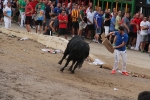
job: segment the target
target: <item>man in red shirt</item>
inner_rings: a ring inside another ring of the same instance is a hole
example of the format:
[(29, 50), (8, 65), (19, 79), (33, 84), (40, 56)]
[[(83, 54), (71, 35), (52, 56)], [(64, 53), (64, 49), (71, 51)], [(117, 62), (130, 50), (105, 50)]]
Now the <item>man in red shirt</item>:
[(27, 32), (31, 32), (30, 25), (31, 20), (33, 11), (33, 9), (31, 5), (29, 0), (26, 0), (25, 14), (26, 18), (25, 21)]
[(59, 32), (58, 37), (63, 34), (65, 35), (65, 39), (67, 39), (67, 28), (68, 18), (66, 14), (66, 11), (64, 10), (63, 9), (61, 13), (58, 17), (59, 23)]
[(133, 36), (135, 36), (133, 41), (136, 43), (136, 47), (134, 48), (131, 49), (138, 50), (139, 50), (140, 43), (141, 41), (140, 28), (140, 24), (143, 19), (142, 15), (143, 17), (142, 13), (140, 16), (139, 13), (137, 13), (135, 18), (132, 20), (131, 24), (134, 25), (133, 34), (136, 34)]

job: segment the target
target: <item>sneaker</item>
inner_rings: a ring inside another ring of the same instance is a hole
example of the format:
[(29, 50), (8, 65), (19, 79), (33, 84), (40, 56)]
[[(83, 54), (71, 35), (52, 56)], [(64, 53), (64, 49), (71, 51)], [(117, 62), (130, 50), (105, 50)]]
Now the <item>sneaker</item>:
[(130, 48), (133, 50), (136, 48), (133, 46)]
[(139, 51), (139, 49), (135, 48), (134, 49), (134, 50)]
[(141, 50), (141, 53), (144, 53), (145, 51), (146, 50)]
[(129, 76), (128, 72), (122, 72), (123, 75)]
[(34, 26), (31, 28), (35, 29), (37, 27)]
[(112, 70), (111, 73), (111, 74), (115, 74), (116, 72), (116, 70)]
[(93, 39), (93, 42), (97, 41), (95, 40), (97, 39)]

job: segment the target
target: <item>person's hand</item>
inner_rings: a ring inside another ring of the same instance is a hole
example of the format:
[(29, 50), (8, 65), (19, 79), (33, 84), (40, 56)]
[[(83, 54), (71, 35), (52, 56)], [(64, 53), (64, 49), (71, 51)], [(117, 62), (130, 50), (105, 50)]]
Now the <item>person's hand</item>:
[(128, 28), (128, 33), (130, 33), (130, 30)]
[(116, 49), (116, 46), (113, 46), (114, 49)]
[(26, 14), (29, 14), (31, 12), (26, 12)]

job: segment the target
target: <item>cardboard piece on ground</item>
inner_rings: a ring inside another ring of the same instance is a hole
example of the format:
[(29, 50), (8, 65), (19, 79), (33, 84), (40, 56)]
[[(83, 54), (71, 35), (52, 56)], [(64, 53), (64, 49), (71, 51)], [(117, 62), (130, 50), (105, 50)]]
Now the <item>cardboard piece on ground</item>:
[(105, 34), (104, 33), (101, 35), (102, 41), (102, 43), (106, 48), (109, 52), (113, 53), (114, 52), (114, 48), (113, 47), (107, 38), (105, 38)]

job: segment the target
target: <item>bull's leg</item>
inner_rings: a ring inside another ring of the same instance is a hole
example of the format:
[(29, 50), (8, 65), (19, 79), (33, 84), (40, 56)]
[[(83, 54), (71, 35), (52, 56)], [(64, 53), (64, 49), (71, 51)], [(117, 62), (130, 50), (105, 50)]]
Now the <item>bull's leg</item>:
[(74, 73), (75, 70), (79, 64), (78, 61), (71, 72), (72, 73)]
[(62, 58), (62, 59), (57, 63), (61, 65), (63, 61), (66, 57), (68, 55), (68, 51), (66, 50), (63, 57)]
[(72, 68), (76, 61), (73, 61), (72, 64), (68, 70), (68, 71), (72, 71)]
[(69, 56), (64, 67), (59, 70), (62, 71), (62, 73), (65, 68), (66, 66), (67, 68), (67, 66), (71, 60), (71, 56), (69, 54)]

